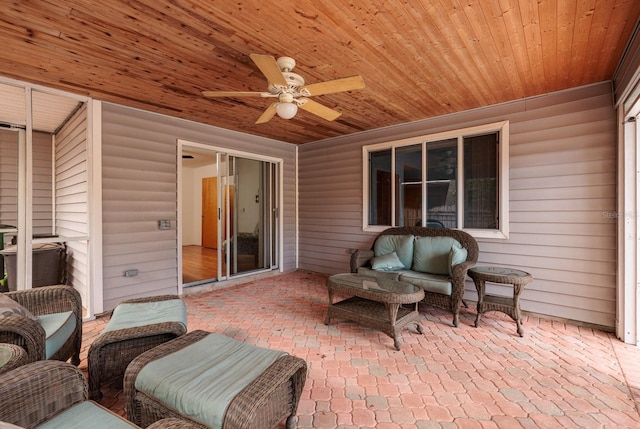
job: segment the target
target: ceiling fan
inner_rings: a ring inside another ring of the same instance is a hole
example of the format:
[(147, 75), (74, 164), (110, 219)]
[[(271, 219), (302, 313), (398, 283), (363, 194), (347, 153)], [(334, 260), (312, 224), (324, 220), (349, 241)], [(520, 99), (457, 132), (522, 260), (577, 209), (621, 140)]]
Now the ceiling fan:
[(300, 108), (330, 121), (337, 119), (341, 113), (312, 100), (308, 97), (360, 89), (365, 87), (362, 77), (358, 75), (314, 84), (306, 85), (303, 77), (292, 71), (296, 64), (295, 59), (288, 57), (280, 57), (276, 60), (273, 56), (257, 54), (250, 54), (250, 57), (267, 79), (269, 88), (264, 92), (202, 91), (204, 97), (251, 97), (278, 98), (276, 102), (272, 103), (258, 119), (255, 124), (267, 123), (275, 114), (284, 119), (292, 119)]

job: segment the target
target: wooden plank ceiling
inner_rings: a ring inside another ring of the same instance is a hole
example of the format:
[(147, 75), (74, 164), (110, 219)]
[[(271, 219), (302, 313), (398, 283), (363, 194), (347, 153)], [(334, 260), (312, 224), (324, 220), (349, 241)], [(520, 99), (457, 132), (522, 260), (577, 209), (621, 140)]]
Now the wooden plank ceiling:
[[(422, 119), (611, 79), (640, 14), (640, 0), (280, 0), (276, 2), (260, 0), (103, 0), (17, 0), (2, 2), (0, 18), (0, 45), (4, 47), (0, 67), (0, 75), (138, 108), (298, 144)], [(275, 117), (266, 124), (253, 124), (273, 99), (253, 98), (203, 98), (201, 90), (266, 91), (266, 80), (248, 56), (252, 53), (294, 57), (298, 63), (295, 69), (309, 84), (360, 74), (367, 85), (363, 90), (314, 97), (314, 100), (343, 113), (332, 123), (302, 110), (291, 121)]]

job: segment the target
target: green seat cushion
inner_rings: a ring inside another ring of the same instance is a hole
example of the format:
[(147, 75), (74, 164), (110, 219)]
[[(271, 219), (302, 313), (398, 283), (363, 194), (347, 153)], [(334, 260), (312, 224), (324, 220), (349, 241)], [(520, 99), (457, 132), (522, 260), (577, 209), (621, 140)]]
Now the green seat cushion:
[(371, 277), (382, 278), (386, 279), (397, 280), (401, 272), (407, 271), (408, 270), (388, 271), (378, 271), (371, 268), (365, 267), (358, 267), (357, 274)]
[(450, 237), (439, 236), (435, 237), (415, 237), (413, 260), (413, 270), (425, 273), (445, 275), (449, 275), (449, 256), (451, 248), (455, 245), (461, 247), (458, 241)]
[(180, 413), (213, 428), (221, 428), (227, 406), (236, 395), (251, 383), (275, 361), (287, 353), (246, 344), (220, 334), (211, 334), (197, 342), (148, 364), (141, 370), (135, 381), (136, 389), (147, 394)]
[(48, 359), (56, 353), (66, 342), (74, 332), (76, 327), (76, 318), (72, 311), (67, 311), (69, 312), (46, 314), (38, 317), (37, 322), (42, 326), (45, 331), (45, 335), (46, 339), (45, 344), (45, 358)]
[(10, 348), (4, 347), (0, 347), (0, 368), (4, 367), (13, 357), (13, 352)]
[(406, 269), (411, 269), (413, 260), (414, 244), (414, 235), (382, 235), (377, 238), (374, 244), (374, 256), (376, 257), (390, 254), (395, 252)]
[(15, 425), (10, 423), (2, 422), (0, 422), (0, 429), (25, 429), (24, 427)]
[(437, 293), (450, 296), (452, 292), (452, 285), (450, 277), (446, 275), (442, 275), (423, 273), (412, 271), (402, 272), (399, 278), (400, 281), (403, 281), (417, 286), (428, 292)]
[(182, 299), (170, 299), (168, 300), (138, 303), (124, 303), (117, 305), (113, 312), (109, 322), (103, 332), (106, 332), (167, 322), (178, 322), (183, 324), (186, 329), (187, 323), (186, 305)]
[(91, 401), (85, 401), (73, 406), (57, 416), (41, 425), (36, 427), (40, 429), (53, 429), (57, 428), (72, 429), (101, 428), (110, 429), (118, 429), (123, 428), (130, 429), (139, 427)]

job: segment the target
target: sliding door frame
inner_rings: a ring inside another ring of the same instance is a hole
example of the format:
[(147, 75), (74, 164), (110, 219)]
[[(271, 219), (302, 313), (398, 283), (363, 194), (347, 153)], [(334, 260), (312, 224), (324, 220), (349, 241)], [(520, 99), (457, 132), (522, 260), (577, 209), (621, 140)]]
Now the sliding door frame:
[[(276, 246), (269, 244), (276, 253), (272, 256), (268, 267), (259, 269), (258, 271), (282, 270), (283, 262), (283, 248), (281, 244), (284, 238), (283, 233), (283, 220), (281, 215), (284, 198), (282, 191), (283, 177), (283, 159), (201, 143), (178, 138), (177, 143), (177, 195), (178, 204), (177, 223), (178, 265), (178, 273), (179, 293), (182, 293), (183, 284), (182, 277), (183, 262), (182, 257), (182, 229), (183, 217), (182, 174), (182, 153), (184, 148), (191, 148), (208, 151), (219, 154), (218, 160), (222, 157), (229, 159), (230, 157), (241, 158), (270, 163), (275, 169), (275, 183), (271, 183), (275, 197), (273, 201), (277, 205), (269, 216), (276, 216), (277, 234)], [(229, 263), (226, 270), (222, 273), (221, 258), (218, 258), (218, 281), (234, 279), (247, 275), (255, 274), (256, 271), (252, 271), (230, 275)], [(218, 180), (218, 191), (222, 189), (223, 184)], [(269, 234), (270, 239), (276, 239), (275, 234)], [(221, 252), (222, 238), (219, 242), (219, 252)], [(224, 205), (228, 208), (228, 198)], [(220, 171), (216, 174), (221, 177)], [(219, 227), (224, 226), (220, 222)], [(221, 222), (220, 215), (218, 221)], [(228, 231), (224, 231), (226, 236)], [(230, 251), (227, 247), (226, 252)]]

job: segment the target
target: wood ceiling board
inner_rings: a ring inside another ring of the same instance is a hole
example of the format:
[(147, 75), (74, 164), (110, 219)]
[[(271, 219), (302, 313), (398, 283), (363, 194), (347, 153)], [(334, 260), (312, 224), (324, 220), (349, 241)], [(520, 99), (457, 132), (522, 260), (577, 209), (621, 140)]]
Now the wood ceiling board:
[[(0, 16), (0, 43), (7, 47), (0, 63), (0, 75), (68, 91), (108, 101), (292, 143), (303, 143), (412, 121), (611, 79), (640, 13), (640, 2), (629, 0), (565, 0), (560, 2), (529, 0), (418, 0), (401, 4), (370, 0), (337, 1), (285, 0), (275, 3), (254, 0), (239, 2), (224, 0), (139, 0), (131, 2), (95, 2), (87, 0), (44, 0), (36, 2), (10, 2)], [(342, 113), (333, 123), (303, 111), (289, 121), (275, 117), (267, 123), (255, 126), (255, 122), (272, 101), (258, 98), (241, 100), (205, 99), (201, 91), (266, 91), (266, 79), (248, 56), (252, 53), (296, 58), (296, 71), (309, 85), (361, 74), (366, 86), (363, 90), (313, 97), (315, 101)]]

